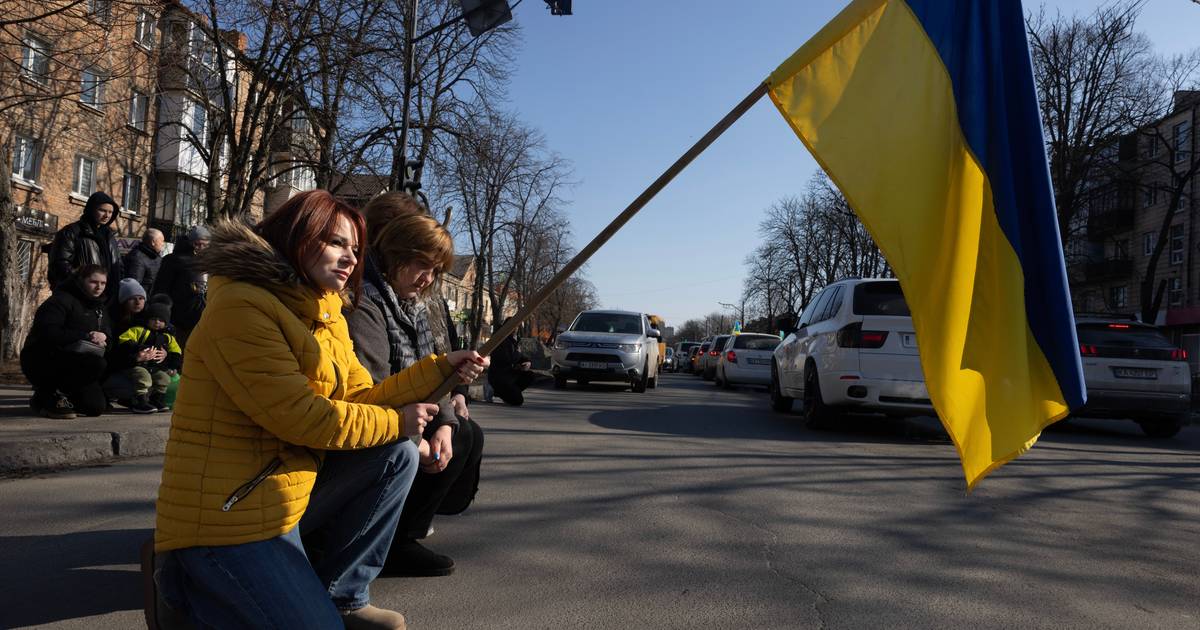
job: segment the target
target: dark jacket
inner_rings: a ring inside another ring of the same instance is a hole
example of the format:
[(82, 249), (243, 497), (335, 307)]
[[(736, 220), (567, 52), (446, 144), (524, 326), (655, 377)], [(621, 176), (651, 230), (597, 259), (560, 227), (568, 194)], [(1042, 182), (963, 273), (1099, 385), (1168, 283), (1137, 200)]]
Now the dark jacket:
[[(109, 283), (105, 291), (106, 298), (116, 293), (117, 282), (121, 277), (122, 265), (120, 253), (114, 234), (110, 226), (116, 218), (118, 204), (104, 192), (96, 192), (90, 196), (79, 220), (61, 229), (55, 236), (49, 253), (48, 277), (51, 288), (55, 288), (65, 280), (70, 279), (79, 268), (91, 264), (98, 264), (108, 270)], [(113, 205), (114, 211), (106, 224), (100, 226), (95, 219), (95, 208), (104, 203)]]
[(488, 370), (489, 381), (493, 384), (507, 385), (515, 381), (519, 365), (531, 360), (521, 353), (519, 347), (519, 341), (515, 332), (504, 340), (491, 355), (491, 365)]
[(144, 243), (139, 243), (126, 254), (122, 260), (123, 278), (134, 278), (143, 287), (153, 287), (157, 275), (162, 261), (160, 254)]
[(181, 331), (190, 332), (198, 323), (206, 302), (207, 284), (206, 277), (199, 269), (196, 263), (194, 249), (189, 241), (184, 237), (176, 247), (174, 252), (163, 258), (149, 296), (165, 294), (172, 298), (172, 324)]
[(52, 294), (36, 311), (31, 329), (25, 343), (26, 348), (44, 352), (61, 349), (78, 341), (87, 339), (90, 332), (96, 331), (106, 334), (109, 349), (115, 344), (110, 320), (104, 298), (92, 298), (84, 294), (77, 280), (70, 280), (57, 287)]
[[(402, 313), (398, 300), (387, 284), (373, 256), (368, 255), (364, 261), (363, 290), (357, 308), (350, 303), (343, 309), (356, 356), (377, 383), (403, 370), (424, 357), (420, 349), (422, 336), (432, 337), (432, 351), (441, 355), (450, 352), (449, 340), (441, 338), (431, 329), (427, 316), (414, 324)], [(458, 420), (448, 397), (439, 402), (439, 415), (426, 426), (425, 436), (430, 436), (439, 427), (445, 425), (458, 426)]]
[[(148, 369), (152, 372), (160, 370), (180, 370), (182, 366), (182, 351), (169, 329), (165, 329), (156, 331), (144, 326), (135, 326), (126, 330), (116, 341), (116, 350), (125, 355), (132, 355), (135, 364)], [(136, 362), (136, 355), (146, 348), (155, 348), (167, 351), (167, 356), (163, 362)]]

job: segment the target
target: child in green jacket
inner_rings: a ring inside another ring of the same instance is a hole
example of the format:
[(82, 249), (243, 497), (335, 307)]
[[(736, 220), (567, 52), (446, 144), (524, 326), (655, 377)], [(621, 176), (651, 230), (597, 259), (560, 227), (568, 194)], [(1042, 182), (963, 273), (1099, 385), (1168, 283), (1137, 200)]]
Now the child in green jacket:
[(118, 337), (118, 351), (134, 357), (136, 365), (127, 369), (126, 375), (134, 385), (135, 396), (128, 407), (135, 413), (150, 413), (169, 410), (166, 400), (166, 394), (172, 379), (182, 366), (182, 351), (175, 338), (168, 330), (172, 305), (168, 296), (155, 295), (145, 309), (145, 326), (132, 326)]

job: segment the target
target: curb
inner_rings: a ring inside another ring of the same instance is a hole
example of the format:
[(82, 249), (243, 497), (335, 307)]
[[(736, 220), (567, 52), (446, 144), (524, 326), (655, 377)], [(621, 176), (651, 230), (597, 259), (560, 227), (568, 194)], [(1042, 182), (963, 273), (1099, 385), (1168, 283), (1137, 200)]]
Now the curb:
[(164, 426), (132, 430), (70, 433), (66, 432), (34, 436), (10, 441), (6, 439), (0, 445), (0, 474), (21, 473), (93, 463), (108, 459), (160, 455), (164, 452), (169, 428)]

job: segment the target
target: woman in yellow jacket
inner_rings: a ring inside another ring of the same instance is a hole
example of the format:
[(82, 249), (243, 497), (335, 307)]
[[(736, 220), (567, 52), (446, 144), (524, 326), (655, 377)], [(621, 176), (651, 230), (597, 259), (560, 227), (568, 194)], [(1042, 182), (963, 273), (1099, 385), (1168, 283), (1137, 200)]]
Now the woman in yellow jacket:
[(418, 464), (417, 448), (405, 435), (417, 436), (438, 408), (421, 402), (456, 370), (468, 383), (481, 373), (488, 361), (471, 350), (427, 357), (376, 385), (355, 356), (342, 313), (344, 289), (357, 290), (362, 278), (358, 262), (365, 232), (362, 216), (323, 190), (297, 195), (253, 229), (233, 223), (218, 225), (199, 263), (210, 276), (207, 307), (188, 344), (167, 447), (157, 505), (155, 547), (164, 562), (155, 577), (164, 600), (204, 628), (405, 628), (402, 615), (369, 605), (369, 584), (379, 573)]

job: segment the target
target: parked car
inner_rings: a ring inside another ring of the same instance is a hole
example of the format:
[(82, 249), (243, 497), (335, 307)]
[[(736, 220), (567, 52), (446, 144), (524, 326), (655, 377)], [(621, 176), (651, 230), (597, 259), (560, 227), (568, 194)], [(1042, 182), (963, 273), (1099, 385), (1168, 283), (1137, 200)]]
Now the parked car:
[(692, 350), (700, 345), (700, 342), (690, 341), (679, 342), (674, 346), (676, 359), (674, 367), (674, 372), (685, 371), (690, 371), (691, 367), (691, 362)]
[(711, 345), (700, 361), (700, 369), (701, 375), (704, 380), (712, 380), (715, 376), (717, 363), (725, 343), (732, 335), (718, 335), (713, 338)]
[(726, 388), (739, 384), (769, 385), (771, 377), (771, 367), (774, 349), (782, 342), (778, 336), (756, 333), (743, 333), (731, 337), (727, 340), (718, 362), (715, 378), (716, 385)]
[(628, 382), (634, 392), (642, 392), (657, 385), (658, 369), (658, 343), (662, 333), (650, 325), (646, 313), (606, 310), (590, 310), (579, 313), (566, 332), (557, 336), (552, 354), (552, 371), (556, 388), (565, 388), (568, 379), (573, 379), (582, 385), (592, 381)]
[(893, 415), (933, 415), (934, 411), (924, 382), (911, 315), (897, 279), (849, 279), (830, 284), (810, 302), (794, 325), (783, 328), (790, 333), (774, 351), (770, 384), (772, 408), (781, 412), (791, 410), (794, 398), (802, 398), (806, 425), (816, 427), (831, 424), (845, 411), (881, 412)]
[(665, 356), (662, 362), (662, 369), (665, 371), (674, 371), (675, 361), (675, 351), (673, 347), (667, 347), (666, 349)]
[(1160, 438), (1171, 437), (1179, 432), (1189, 417), (1192, 387), (1191, 375), (1186, 352), (1173, 344), (1157, 327), (1133, 321), (1097, 318), (1078, 318), (1076, 324), (1088, 397), (1086, 405), (1075, 415), (1091, 417), (1131, 419), (1139, 424), (1146, 435)]
[(695, 348), (691, 356), (690, 369), (690, 373), (696, 375), (701, 373), (703, 358), (705, 357), (712, 342), (711, 338), (701, 341), (701, 344)]

